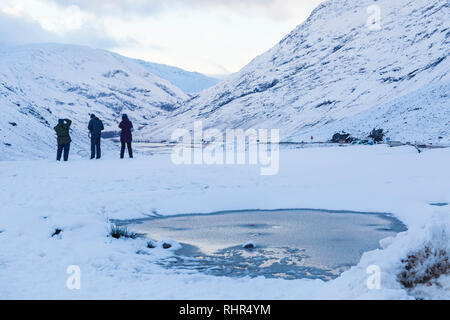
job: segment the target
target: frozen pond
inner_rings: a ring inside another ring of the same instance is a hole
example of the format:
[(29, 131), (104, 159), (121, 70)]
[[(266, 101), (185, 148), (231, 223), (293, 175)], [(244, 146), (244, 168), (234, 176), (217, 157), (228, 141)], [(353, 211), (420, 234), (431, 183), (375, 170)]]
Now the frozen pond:
[[(186, 272), (203, 272), (211, 275), (237, 277), (241, 276), (294, 279), (303, 278), (317, 278), (325, 280), (333, 279), (352, 266), (357, 264), (364, 252), (379, 248), (379, 240), (407, 230), (401, 222), (386, 214), (346, 212), (337, 212), (314, 210), (278, 210), (274, 211), (241, 211), (206, 214), (169, 216), (126, 222), (128, 230), (144, 234), (149, 238), (157, 240), (170, 238), (182, 244), (182, 249), (178, 250), (176, 256), (159, 262), (166, 267)], [(252, 249), (244, 249), (243, 244), (252, 242), (257, 246)]]

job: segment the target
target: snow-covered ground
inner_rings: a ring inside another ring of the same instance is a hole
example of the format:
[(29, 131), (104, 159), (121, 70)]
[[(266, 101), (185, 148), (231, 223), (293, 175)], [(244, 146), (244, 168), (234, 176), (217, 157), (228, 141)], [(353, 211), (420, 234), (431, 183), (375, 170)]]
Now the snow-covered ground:
[[(0, 299), (18, 298), (35, 299), (42, 298), (185, 299), (309, 299), (313, 298), (348, 299), (409, 299), (414, 297), (450, 299), (450, 276), (438, 278), (439, 285), (425, 286), (409, 292), (402, 288), (396, 277), (402, 269), (401, 261), (411, 252), (422, 248), (427, 243), (449, 252), (450, 206), (431, 206), (430, 203), (450, 203), (450, 149), (428, 150), (420, 154), (412, 147), (389, 148), (383, 145), (371, 146), (281, 149), (279, 174), (272, 176), (260, 176), (259, 166), (174, 166), (168, 153), (121, 161), (110, 155), (100, 162), (75, 158), (67, 163), (56, 163), (50, 154), (48, 160), (20, 161), (5, 161), (0, 163), (0, 200), (2, 204), (0, 219)], [(381, 242), (383, 249), (365, 253), (359, 264), (332, 281), (230, 278), (176, 272), (157, 266), (154, 262), (174, 252), (160, 248), (147, 249), (145, 239), (114, 239), (108, 236), (108, 219), (128, 219), (157, 214), (204, 213), (225, 210), (258, 209), (274, 209), (279, 208), (312, 208), (392, 213), (407, 225), (408, 231)], [(81, 273), (81, 290), (69, 290), (65, 284), (70, 275), (66, 272), (69, 265), (79, 265)], [(376, 265), (381, 269), (381, 290), (370, 290), (367, 286), (367, 266)], [(63, 229), (59, 235), (52, 236), (56, 228)]]

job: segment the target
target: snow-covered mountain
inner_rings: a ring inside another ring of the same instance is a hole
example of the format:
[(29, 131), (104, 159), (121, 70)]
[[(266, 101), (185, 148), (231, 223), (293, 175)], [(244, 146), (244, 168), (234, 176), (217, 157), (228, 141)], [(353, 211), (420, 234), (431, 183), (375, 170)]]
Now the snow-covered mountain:
[[(323, 139), (329, 139), (335, 130), (353, 130), (368, 133), (375, 125), (390, 129), (389, 135), (393, 138), (409, 139), (408, 133), (414, 133), (414, 139), (425, 141), (449, 141), (449, 98), (436, 87), (443, 83), (444, 92), (450, 79), (449, 67), (450, 37), (449, 0), (328, 0), (316, 8), (306, 22), (300, 25), (273, 48), (255, 59), (240, 71), (214, 87), (206, 90), (184, 103), (182, 107), (169, 114), (162, 126), (155, 126), (145, 134), (150, 137), (169, 137), (174, 127), (192, 128), (194, 120), (204, 120), (204, 127), (229, 128), (280, 128), (282, 139), (298, 141), (305, 139), (318, 130)], [(380, 31), (367, 25), (376, 8), (380, 9)], [(420, 97), (422, 103), (408, 106)], [(404, 104), (398, 101), (405, 96)]]
[(55, 149), (56, 138), (53, 128), (59, 118), (69, 118), (73, 120), (72, 130), (75, 152), (84, 153), (88, 144), (87, 135), (87, 125), (90, 113), (95, 113), (103, 120), (107, 131), (116, 131), (122, 113), (127, 113), (135, 123), (138, 130), (174, 109), (179, 103), (188, 98), (187, 94), (167, 81), (155, 76), (142, 66), (132, 60), (110, 52), (72, 45), (40, 44), (36, 45), (0, 47), (0, 159), (6, 159), (25, 154), (31, 156), (48, 155), (49, 150)]
[[(269, 51), (259, 56), (240, 71), (211, 88), (190, 96), (172, 84), (149, 71), (151, 69), (160, 75), (172, 76), (171, 71), (156, 71), (156, 67), (106, 51), (71, 45), (41, 44), (0, 48), (0, 159), (48, 155), (54, 149), (55, 135), (52, 129), (58, 119), (67, 117), (73, 120), (74, 152), (86, 155), (88, 143), (86, 128), (90, 113), (96, 113), (104, 120), (107, 131), (116, 131), (121, 113), (128, 113), (135, 124), (136, 130), (135, 136), (153, 140), (168, 139), (175, 128), (193, 128), (193, 121), (204, 120), (204, 127), (227, 128), (279, 128), (283, 140), (299, 141), (308, 139), (311, 134), (319, 140), (329, 139), (334, 132), (344, 130), (358, 136), (364, 136), (375, 127), (387, 128), (390, 138), (411, 141), (450, 143), (449, 108), (450, 66), (448, 57), (450, 52), (449, 0), (328, 0), (316, 8), (306, 22), (300, 25)], [(373, 11), (367, 9), (375, 4), (381, 10), (380, 31), (369, 28), (366, 23)]]
[(411, 93), (396, 99), (386, 104), (371, 108), (354, 116), (335, 121), (329, 124), (307, 132), (308, 135), (312, 135), (322, 142), (330, 138), (330, 133), (339, 132), (343, 130), (350, 132), (356, 137), (366, 137), (368, 129), (373, 128), (382, 128), (388, 132), (388, 136), (400, 141), (406, 142), (439, 143), (446, 144), (450, 143), (449, 131), (450, 127), (450, 81), (445, 81), (431, 84), (424, 87)]
[(190, 72), (177, 67), (176, 67), (139, 60), (135, 60), (147, 69), (151, 73), (170, 82), (174, 85), (181, 89), (185, 92), (190, 94), (199, 92), (206, 89), (211, 87), (217, 84), (220, 80), (215, 78), (209, 77), (200, 73), (196, 72)]

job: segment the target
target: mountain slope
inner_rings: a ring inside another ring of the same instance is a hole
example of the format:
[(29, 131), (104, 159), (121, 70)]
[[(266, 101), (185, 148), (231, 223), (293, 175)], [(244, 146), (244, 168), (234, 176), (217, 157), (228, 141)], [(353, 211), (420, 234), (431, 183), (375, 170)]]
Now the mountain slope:
[(187, 93), (196, 93), (211, 87), (217, 84), (220, 80), (202, 74), (197, 72), (190, 72), (177, 67), (176, 67), (139, 60), (135, 60), (144, 67), (151, 73), (170, 82)]
[(371, 108), (352, 117), (348, 117), (331, 123), (327, 125), (308, 131), (297, 137), (297, 140), (306, 140), (312, 135), (318, 140), (324, 141), (330, 138), (330, 133), (345, 131), (350, 132), (356, 137), (367, 137), (372, 128), (383, 128), (387, 133), (387, 137), (392, 137), (396, 140), (407, 142), (438, 143), (449, 145), (450, 141), (449, 131), (450, 125), (450, 81), (447, 81), (428, 85), (407, 95), (394, 100), (384, 105)]
[(113, 53), (79, 46), (50, 44), (9, 47), (0, 47), (0, 103), (2, 115), (0, 119), (0, 159), (11, 158), (22, 155), (34, 157), (47, 155), (53, 149), (56, 142), (53, 126), (57, 123), (58, 118), (69, 118), (73, 120), (72, 130), (75, 152), (84, 153), (88, 144), (87, 135), (87, 125), (90, 113), (95, 113), (103, 120), (107, 131), (116, 131), (122, 113), (128, 113), (135, 122), (137, 130), (153, 122), (155, 118), (167, 114), (188, 96), (180, 89), (168, 82), (148, 72), (145, 68), (129, 59)]
[[(206, 90), (185, 103), (182, 107), (169, 115), (162, 126), (152, 128), (146, 135), (156, 137), (170, 137), (170, 128), (178, 127), (191, 128), (194, 120), (204, 120), (204, 127), (229, 128), (280, 128), (283, 140), (296, 140), (306, 132), (385, 104), (434, 83), (449, 81), (449, 61), (448, 56), (450, 51), (449, 4), (448, 0), (389, 0), (371, 1), (330, 0), (317, 7), (307, 21), (299, 26), (273, 48), (255, 59), (239, 72), (212, 88)], [(381, 30), (372, 30), (366, 26), (369, 15), (366, 8), (375, 4), (381, 9)]]

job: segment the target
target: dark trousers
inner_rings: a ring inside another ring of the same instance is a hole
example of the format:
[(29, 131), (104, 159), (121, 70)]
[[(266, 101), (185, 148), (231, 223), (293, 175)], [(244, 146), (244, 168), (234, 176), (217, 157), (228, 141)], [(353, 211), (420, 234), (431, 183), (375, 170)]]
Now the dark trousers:
[(64, 161), (68, 161), (69, 154), (70, 148), (70, 143), (62, 145), (58, 145), (57, 154), (57, 161), (60, 161), (63, 152), (64, 150)]
[(121, 151), (120, 156), (122, 160), (124, 157), (125, 150), (125, 146), (126, 144), (128, 151), (130, 159), (131, 158), (133, 158), (133, 156), (131, 142), (121, 142)]
[(102, 158), (101, 157), (101, 135), (97, 135), (97, 134), (91, 136), (91, 159), (97, 158), (98, 159)]

